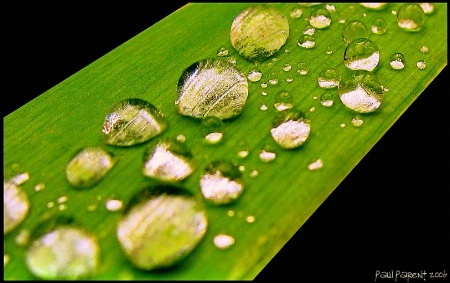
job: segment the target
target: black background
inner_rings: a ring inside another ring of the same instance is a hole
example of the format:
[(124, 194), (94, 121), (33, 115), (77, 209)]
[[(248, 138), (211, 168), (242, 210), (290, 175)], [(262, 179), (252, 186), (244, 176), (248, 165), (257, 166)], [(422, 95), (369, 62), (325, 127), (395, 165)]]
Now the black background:
[[(404, 271), (417, 272), (450, 271), (449, 190), (448, 132), (449, 128), (448, 68), (447, 66), (337, 188), (257, 277), (256, 282), (286, 277), (305, 282), (374, 282), (376, 271)], [(61, 6), (38, 3), (11, 6), (2, 10), (10, 18), (3, 26), (3, 82), (7, 86), (2, 95), (4, 116), (62, 81), (171, 13), (186, 3), (180, 2), (151, 7), (145, 1), (128, 4), (87, 5), (74, 2)], [(427, 278), (427, 282), (443, 282), (443, 280), (434, 280)], [(424, 280), (413, 279), (409, 282), (421, 282)], [(395, 282), (381, 279), (376, 282)]]

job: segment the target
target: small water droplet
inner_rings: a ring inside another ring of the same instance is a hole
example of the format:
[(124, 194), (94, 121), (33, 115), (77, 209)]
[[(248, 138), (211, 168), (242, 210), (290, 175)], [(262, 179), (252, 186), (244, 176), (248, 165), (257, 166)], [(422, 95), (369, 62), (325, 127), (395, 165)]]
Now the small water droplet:
[(238, 166), (240, 167), (238, 168), (240, 172), (244, 172), (246, 168), (245, 167), (244, 165), (240, 165), (242, 166)]
[(424, 24), (425, 20), (425, 15), (424, 11), (420, 5), (407, 3), (402, 5), (398, 10), (397, 15), (397, 22), (399, 27), (407, 31), (415, 32), (421, 30)]
[(259, 82), (263, 75), (261, 71), (257, 69), (252, 69), (254, 70), (250, 70), (247, 75), (247, 79), (252, 82)]
[(233, 202), (239, 198), (243, 192), (244, 188), (241, 172), (237, 165), (225, 160), (211, 162), (205, 169), (200, 180), (200, 186), (203, 197), (207, 200), (217, 205), (227, 204)]
[(264, 111), (268, 110), (268, 106), (264, 103), (262, 103), (260, 107), (260, 110)]
[(274, 101), (274, 107), (279, 111), (281, 111), (292, 108), (293, 106), (293, 100), (289, 92), (285, 91), (281, 91), (275, 96)]
[(319, 75), (318, 79), (318, 83), (319, 87), (328, 89), (331, 88), (335, 88), (339, 86), (339, 83), (341, 79), (341, 75), (334, 69), (324, 69)]
[(287, 149), (291, 149), (296, 148), (300, 146), (306, 141), (309, 136), (311, 128), (309, 120), (307, 119), (302, 111), (294, 110), (290, 109), (290, 110), (281, 111), (275, 118), (272, 124), (272, 128), (270, 131), (272, 137), (277, 144), (281, 147)]
[(201, 128), (202, 133), (203, 133), (205, 141), (209, 144), (216, 144), (221, 141), (224, 134), (223, 128), (224, 128), (223, 122), (219, 118), (212, 116), (210, 116), (202, 119)]
[(381, 10), (385, 8), (386, 8), (388, 3), (372, 3), (368, 2), (370, 3), (361, 3), (359, 4), (366, 8), (373, 10)]
[(421, 70), (424, 70), (427, 66), (425, 61), (423, 60), (419, 60), (416, 64), (417, 68)]
[(122, 100), (112, 106), (110, 112), (105, 118), (102, 131), (106, 143), (110, 145), (119, 146), (130, 146), (145, 142), (162, 133), (167, 128), (168, 123), (161, 111), (152, 104), (144, 100), (136, 98)]
[(304, 35), (300, 35), (297, 41), (298, 46), (299, 46), (306, 49), (310, 49), (314, 48), (316, 43), (314, 38), (313, 36), (302, 34)]
[(181, 134), (179, 134), (178, 136), (177, 134), (176, 140), (181, 143), (183, 143), (187, 140), (186, 139), (185, 135)]
[(299, 75), (304, 75), (308, 74), (309, 70), (309, 69), (308, 65), (304, 62), (300, 62), (300, 64), (299, 62), (297, 66), (298, 68), (297, 73), (301, 74)]
[(55, 205), (56, 204), (52, 201), (47, 203), (47, 208), (53, 208)]
[(121, 209), (122, 209), (123, 203), (121, 200), (117, 199), (108, 199), (105, 204), (105, 208), (109, 211), (113, 212), (118, 211)]
[(432, 14), (434, 11), (435, 6), (434, 3), (419, 3), (420, 7), (421, 7), (425, 14)]
[(380, 17), (374, 19), (371, 24), (371, 29), (372, 33), (377, 34), (384, 34), (387, 30), (387, 23), (385, 19)]
[(248, 215), (245, 220), (246, 220), (247, 223), (253, 223), (255, 221), (255, 217), (252, 215)]
[(62, 196), (58, 198), (57, 201), (58, 204), (64, 203), (68, 201), (68, 196)]
[(216, 247), (222, 250), (230, 248), (235, 242), (235, 240), (232, 236), (225, 234), (218, 234), (213, 238), (213, 242)]
[(359, 127), (363, 124), (363, 120), (361, 116), (357, 115), (353, 117), (351, 122), (353, 126), (358, 127)]
[(308, 165), (308, 169), (312, 171), (315, 170), (321, 169), (323, 167), (323, 163), (321, 159), (317, 159), (317, 160), (313, 162)]
[(297, 19), (301, 17), (303, 13), (303, 10), (299, 8), (295, 8), (291, 9), (290, 13), (290, 17), (293, 19)]
[(288, 63), (287, 63), (283, 66), (283, 70), (286, 72), (290, 71), (292, 68), (292, 66)]
[(316, 108), (313, 106), (309, 109), (310, 112), (314, 112)]
[(325, 6), (319, 5), (321, 6), (316, 7), (311, 13), (309, 20), (310, 25), (318, 29), (324, 29), (328, 28), (331, 24), (332, 19), (331, 16), (330, 12), (327, 10)]
[(393, 15), (397, 15), (397, 11), (396, 10), (392, 10), (391, 13)]
[(328, 93), (323, 93), (320, 97), (320, 101), (322, 106), (328, 107), (332, 106), (334, 102), (332, 94), (327, 92)]
[(5, 235), (12, 231), (24, 221), (30, 209), (30, 203), (26, 192), (18, 185), (12, 182), (4, 182), (4, 235)]
[(307, 35), (311, 36), (315, 34), (315, 28), (313, 26), (309, 25), (307, 25), (303, 30), (303, 34), (306, 35)]
[(103, 178), (110, 170), (114, 165), (114, 161), (112, 156), (110, 153), (99, 147), (87, 147), (78, 151), (71, 159), (66, 167), (66, 178), (70, 185), (76, 188), (88, 188), (93, 186), (100, 182)]
[(376, 43), (371, 40), (367, 38), (360, 38), (354, 40), (346, 47), (344, 55), (344, 63), (346, 67), (352, 70), (364, 70), (371, 71), (375, 69), (379, 62), (380, 58), (379, 48)]
[(167, 268), (173, 266), (191, 253), (204, 237), (207, 229), (208, 223), (206, 212), (202, 203), (190, 191), (171, 185), (159, 185), (146, 188), (135, 195), (125, 209), (123, 217), (118, 223), (116, 232), (117, 238), (124, 253), (133, 265), (139, 269), (148, 270)]
[(29, 230), (25, 229), (21, 229), (19, 233), (16, 235), (15, 240), (16, 244), (20, 247), (25, 247), (28, 243), (30, 238), (30, 234), (31, 234)]
[(238, 156), (241, 158), (244, 158), (248, 156), (249, 152), (248, 150), (242, 150), (238, 152)]
[(289, 49), (285, 49), (285, 53), (289, 53), (291, 51)]
[(36, 276), (42, 279), (51, 280), (72, 280), (86, 278), (96, 272), (99, 265), (100, 249), (98, 244), (96, 238), (86, 231), (67, 225), (62, 225), (36, 239), (28, 249), (26, 253), (26, 261), (28, 269)]
[(267, 96), (268, 93), (266, 91), (262, 91), (261, 94), (261, 95), (266, 96)]
[(217, 56), (220, 57), (228, 56), (229, 52), (227, 48), (223, 47), (220, 47), (217, 51)]
[(259, 171), (255, 170), (252, 170), (249, 175), (251, 178), (254, 178), (258, 176), (259, 175)]
[(285, 80), (289, 83), (293, 81), (293, 78), (289, 77)]
[(39, 192), (45, 189), (45, 184), (43, 183), (40, 183), (36, 184), (34, 188), (35, 192)]
[(259, 156), (260, 160), (266, 163), (271, 162), (276, 159), (276, 153), (271, 151), (265, 150), (261, 150)]
[(248, 156), (249, 155), (249, 151), (248, 144), (244, 141), (240, 141), (238, 145), (238, 155), (240, 158), (244, 158)]
[(262, 82), (260, 86), (263, 88), (267, 88), (267, 86), (268, 86), (266, 82)]
[(227, 216), (230, 217), (234, 217), (235, 215), (235, 211), (233, 210), (228, 210), (227, 212)]
[(330, 13), (334, 13), (336, 12), (336, 8), (335, 5), (331, 4), (327, 4), (326, 7), (326, 8)]
[(5, 266), (10, 262), (11, 258), (12, 257), (8, 254), (4, 254), (4, 266)]
[(352, 20), (350, 21), (344, 25), (342, 32), (342, 36), (345, 43), (348, 44), (352, 41), (359, 38), (368, 38), (369, 34), (369, 31), (366, 25), (362, 22), (358, 20)]
[(63, 211), (67, 209), (67, 205), (65, 204), (59, 204), (58, 206), (58, 210), (61, 211)]
[(276, 77), (277, 75), (277, 73), (271, 73), (269, 76), (269, 83), (273, 85), (279, 84), (278, 83), (278, 78)]
[(343, 128), (347, 125), (345, 123), (341, 123), (340, 126), (342, 128)]
[(289, 36), (289, 22), (282, 12), (275, 8), (264, 4), (249, 7), (242, 11), (233, 21), (231, 26), (230, 37), (231, 44), (241, 56), (251, 61), (263, 61), (277, 52), (285, 43)]
[(185, 116), (190, 116), (196, 118), (203, 118), (209, 116), (215, 116), (223, 120), (235, 117), (240, 114), (247, 100), (248, 94), (248, 83), (246, 77), (232, 64), (224, 60), (213, 58), (197, 61), (183, 71), (177, 86), (178, 97), (175, 103), (178, 113)]
[(327, 47), (326, 52), (326, 54), (330, 55), (333, 54), (333, 51), (331, 47)]
[(405, 58), (403, 54), (401, 53), (393, 53), (389, 58), (389, 63), (392, 68), (396, 70), (399, 70), (404, 68), (405, 66)]
[(161, 139), (163, 140), (149, 144), (146, 149), (144, 155), (144, 160), (143, 175), (147, 177), (170, 182), (174, 182), (183, 180), (192, 174), (196, 167), (193, 161), (193, 156), (189, 148), (184, 144), (172, 139)]
[(430, 51), (429, 50), (428, 46), (424, 45), (422, 45), (419, 49), (421, 53), (426, 54)]

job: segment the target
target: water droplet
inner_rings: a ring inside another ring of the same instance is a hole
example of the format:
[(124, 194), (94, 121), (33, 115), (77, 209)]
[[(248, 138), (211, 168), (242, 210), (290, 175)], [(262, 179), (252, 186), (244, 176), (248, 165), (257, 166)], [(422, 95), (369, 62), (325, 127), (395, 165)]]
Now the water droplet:
[(211, 117), (207, 117), (202, 119), (202, 123), (201, 124), (202, 128), (201, 129), (203, 133), (205, 141), (209, 144), (215, 144), (221, 141), (224, 133), (223, 132), (223, 128), (224, 126), (222, 120), (216, 117), (212, 116)]
[(271, 73), (269, 76), (269, 83), (273, 85), (279, 84), (278, 83), (278, 78), (276, 77), (277, 75), (277, 73)]
[(235, 242), (235, 240), (232, 236), (225, 234), (217, 234), (213, 239), (214, 245), (218, 248), (223, 250), (226, 249), (230, 248)]
[(227, 204), (233, 202), (239, 198), (243, 192), (244, 188), (241, 172), (237, 166), (229, 161), (223, 160), (219, 161), (212, 161), (205, 169), (200, 180), (200, 186), (203, 197), (207, 200), (217, 205)]
[(420, 7), (421, 7), (425, 14), (432, 14), (434, 11), (435, 6), (434, 3), (419, 3)]
[(268, 86), (266, 82), (262, 82), (260, 86), (263, 88), (267, 88), (267, 86)]
[(88, 188), (93, 186), (100, 182), (102, 179), (114, 165), (113, 157), (110, 153), (99, 147), (87, 147), (78, 151), (69, 162), (66, 168), (66, 179), (73, 187), (80, 188)]
[(288, 63), (286, 63), (283, 68), (284, 71), (287, 72), (291, 70), (292, 68), (292, 66)]
[(293, 106), (293, 100), (289, 92), (285, 91), (281, 91), (275, 96), (274, 101), (274, 107), (279, 111), (281, 111), (292, 108)]
[(251, 178), (254, 178), (258, 176), (259, 174), (260, 173), (256, 170), (252, 170), (249, 175)]
[(224, 47), (220, 47), (217, 51), (217, 56), (219, 57), (223, 57), (228, 56), (229, 52), (227, 48)]
[(425, 15), (424, 11), (420, 5), (416, 4), (411, 4), (404, 4), (398, 9), (397, 16), (397, 22), (399, 27), (407, 31), (415, 32), (420, 30), (424, 24), (425, 20)]
[(132, 199), (125, 209), (123, 217), (118, 224), (116, 234), (123, 252), (135, 267), (146, 270), (162, 269), (172, 267), (191, 253), (204, 237), (208, 224), (206, 212), (202, 203), (190, 192), (182, 188), (169, 185), (161, 185), (153, 187), (145, 188)]
[(238, 167), (238, 168), (240, 172), (244, 172), (246, 168), (244, 167), (246, 166), (242, 165)]
[(416, 64), (417, 68), (421, 70), (424, 70), (426, 67), (427, 66), (425, 61), (423, 60), (419, 60)]
[(327, 92), (328, 93), (323, 93), (320, 97), (320, 101), (322, 106), (328, 107), (332, 106), (334, 102), (332, 94)]
[(371, 29), (372, 33), (377, 34), (384, 34), (387, 30), (387, 23), (385, 19), (383, 18), (376, 18), (372, 21), (371, 25)]
[(405, 58), (403, 54), (401, 53), (395, 53), (391, 55), (389, 59), (390, 66), (394, 69), (399, 70), (404, 68), (405, 66)]
[(338, 92), (340, 99), (345, 106), (354, 111), (361, 113), (368, 113), (376, 110), (381, 106), (383, 92), (381, 83), (376, 75), (368, 71), (353, 71), (351, 78), (342, 79), (338, 89)]
[(341, 79), (341, 75), (334, 69), (324, 69), (319, 75), (318, 79), (318, 83), (319, 87), (324, 88), (334, 88), (339, 86), (339, 83)]
[(25, 219), (28, 214), (30, 207), (30, 203), (27, 195), (25, 191), (19, 186), (12, 182), (4, 182), (4, 235), (10, 232), (22, 223)]
[(113, 212), (117, 211), (121, 209), (123, 205), (122, 201), (118, 199), (108, 199), (105, 204), (106, 209)]
[(266, 91), (262, 91), (261, 94), (261, 95), (266, 96), (267, 96), (268, 93)]
[(327, 47), (326, 52), (326, 54), (330, 55), (334, 52), (333, 51), (331, 47)]
[(313, 106), (309, 109), (310, 112), (314, 112), (316, 108)]
[(240, 114), (246, 102), (248, 95), (248, 83), (246, 77), (232, 64), (224, 60), (211, 58), (195, 62), (183, 71), (177, 86), (178, 97), (175, 103), (178, 113), (182, 115), (198, 118), (203, 118), (209, 116), (215, 116), (221, 119), (227, 119), (232, 118)]
[(369, 31), (366, 25), (362, 22), (358, 20), (352, 20), (345, 24), (342, 31), (342, 36), (345, 43), (348, 44), (352, 41), (359, 38), (368, 38), (369, 34)]
[(150, 144), (146, 149), (144, 155), (144, 161), (143, 174), (144, 176), (170, 182), (180, 181), (183, 180), (192, 174), (195, 169), (195, 165), (193, 161), (193, 157), (189, 148), (184, 144), (172, 139), (164, 139)]
[(34, 188), (35, 192), (39, 192), (45, 189), (45, 184), (43, 183), (40, 183), (36, 184)]
[(68, 201), (68, 196), (62, 196), (58, 198), (57, 201), (58, 204), (64, 203)]
[(311, 36), (315, 34), (315, 28), (313, 26), (309, 25), (307, 25), (303, 30), (303, 34), (306, 35), (307, 35)]
[(152, 104), (144, 100), (136, 98), (122, 100), (112, 106), (110, 112), (106, 117), (103, 126), (102, 132), (106, 143), (110, 145), (119, 146), (130, 146), (148, 141), (150, 139), (162, 133), (168, 127), (168, 122), (162, 113)]
[(342, 128), (343, 128), (347, 125), (345, 123), (341, 123), (340, 126)]
[(240, 141), (238, 145), (238, 155), (240, 158), (244, 158), (248, 156), (249, 155), (249, 151), (248, 144), (244, 141)]
[(315, 170), (321, 169), (323, 167), (323, 163), (321, 159), (317, 159), (317, 160), (313, 162), (308, 165), (308, 169), (312, 171)]
[(293, 78), (289, 77), (285, 80), (289, 83), (293, 81)]
[(309, 20), (310, 25), (318, 29), (323, 29), (328, 28), (331, 24), (331, 15), (329, 11), (325, 7), (321, 5), (321, 6), (316, 7), (311, 13)]
[(386, 8), (386, 7), (388, 3), (372, 3), (368, 2), (370, 3), (360, 3), (360, 5), (364, 6), (366, 8), (373, 10), (381, 10), (385, 8)]
[(5, 266), (10, 262), (11, 258), (11, 256), (7, 254), (4, 254), (4, 266)]
[(272, 128), (270, 131), (272, 137), (277, 144), (281, 147), (287, 149), (291, 149), (296, 148), (300, 146), (306, 141), (309, 136), (311, 128), (309, 120), (307, 119), (302, 111), (294, 110), (286, 110), (279, 113), (275, 118), (273, 122)]
[(353, 126), (358, 127), (360, 127), (363, 123), (363, 118), (362, 120), (361, 116), (357, 115), (353, 117), (351, 122)]
[(254, 69), (252, 70), (250, 70), (247, 75), (247, 79), (252, 82), (257, 82), (261, 79), (263, 74), (262, 73), (260, 70)]
[(67, 209), (67, 205), (65, 204), (59, 204), (58, 206), (58, 210), (61, 211), (66, 210)]
[(314, 48), (316, 43), (314, 37), (312, 36), (303, 34), (302, 36), (301, 34), (297, 41), (298, 46), (299, 46), (306, 49), (310, 49)]
[(369, 39), (365, 38), (360, 38), (354, 40), (346, 47), (344, 55), (344, 63), (346, 67), (352, 70), (364, 70), (371, 71), (375, 69), (379, 62), (380, 58), (379, 48), (376, 43)]
[(260, 110), (264, 111), (268, 110), (268, 106), (264, 103), (262, 103), (260, 107)]
[(248, 215), (245, 220), (247, 223), (253, 223), (255, 221), (255, 217), (252, 215)]
[(72, 280), (86, 278), (93, 274), (98, 269), (100, 253), (96, 238), (86, 231), (67, 225), (62, 225), (36, 239), (28, 249), (26, 253), (26, 262), (29, 270), (36, 276), (42, 279), (51, 280), (59, 279), (60, 280)]
[(24, 183), (29, 180), (29, 174), (28, 172), (24, 172), (16, 175), (9, 180), (9, 182), (11, 182), (18, 186), (23, 184)]
[(180, 135), (177, 135), (176, 139), (178, 142), (183, 143), (186, 141), (186, 137), (182, 134), (178, 134)]
[(290, 17), (293, 19), (297, 19), (301, 17), (303, 13), (303, 10), (299, 8), (293, 8), (290, 12)]
[(235, 211), (231, 210), (228, 210), (227, 212), (227, 216), (230, 217), (234, 217), (235, 215)]
[(285, 43), (289, 36), (289, 24), (287, 19), (282, 12), (268, 5), (257, 5), (243, 10), (233, 21), (231, 26), (230, 39), (232, 45), (241, 56), (251, 61), (262, 61), (276, 53)]
[(308, 74), (309, 70), (309, 68), (307, 64), (303, 62), (299, 62), (301, 63), (298, 63), (297, 67), (298, 67), (297, 73), (301, 74), (299, 75), (304, 75)]
[(271, 162), (276, 159), (276, 153), (271, 151), (265, 150), (261, 150), (259, 156), (260, 160), (266, 163)]
[(429, 50), (428, 46), (424, 45), (422, 45), (419, 49), (421, 53), (426, 54), (430, 51)]
[(391, 13), (393, 15), (397, 15), (397, 11), (396, 10), (392, 10)]
[(31, 234), (29, 230), (25, 229), (21, 229), (19, 233), (16, 235), (15, 240), (16, 244), (21, 247), (25, 247), (28, 243), (30, 238), (30, 234)]
[(335, 5), (331, 4), (327, 4), (326, 7), (326, 8), (330, 13), (334, 13), (336, 12), (336, 8)]
[(53, 208), (55, 205), (56, 204), (52, 201), (47, 203), (47, 208)]

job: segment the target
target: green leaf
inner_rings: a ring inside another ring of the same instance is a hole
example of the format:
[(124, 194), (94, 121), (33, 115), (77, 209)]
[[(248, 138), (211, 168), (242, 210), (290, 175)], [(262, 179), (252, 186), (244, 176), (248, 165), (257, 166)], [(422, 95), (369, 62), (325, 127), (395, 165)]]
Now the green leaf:
[[(258, 66), (265, 75), (259, 83), (250, 83), (248, 103), (238, 118), (225, 122), (225, 137), (218, 145), (207, 145), (200, 133), (200, 121), (177, 115), (174, 105), (177, 81), (185, 67), (207, 57), (216, 57), (217, 48), (226, 47), (237, 62), (237, 66), (244, 74), (256, 66), (239, 57), (229, 42), (229, 29), (233, 18), (250, 4), (205, 4), (193, 3), (187, 5), (139, 34), (4, 118), (4, 168), (16, 163), (29, 173), (30, 179), (22, 185), (31, 200), (31, 212), (24, 222), (4, 238), (5, 252), (12, 260), (5, 266), (4, 279), (33, 279), (24, 262), (26, 247), (16, 247), (15, 238), (22, 229), (33, 229), (46, 217), (60, 214), (73, 216), (78, 224), (98, 236), (102, 253), (102, 265), (94, 279), (253, 279), (307, 220), (426, 88), (447, 64), (447, 26), (442, 24), (447, 18), (446, 3), (436, 3), (435, 13), (426, 16), (425, 28), (416, 34), (399, 29), (391, 10), (397, 10), (400, 4), (393, 4), (381, 11), (370, 11), (357, 4), (335, 4), (337, 12), (329, 29), (315, 31), (316, 47), (310, 50), (301, 49), (296, 42), (306, 24), (305, 19), (315, 7), (304, 7), (301, 19), (291, 19), (288, 14), (297, 3), (272, 4), (286, 15), (290, 24), (290, 38), (276, 55), (276, 63), (270, 59)], [(170, 125), (162, 136), (174, 138), (181, 133), (186, 137), (186, 145), (191, 148), (198, 165), (197, 170), (182, 185), (200, 197), (199, 176), (211, 160), (230, 159), (245, 167), (244, 175), (245, 191), (237, 203), (222, 207), (206, 204), (210, 224), (204, 240), (179, 266), (167, 272), (145, 272), (134, 269), (124, 256), (116, 240), (115, 231), (120, 214), (107, 211), (103, 203), (109, 198), (120, 198), (126, 203), (134, 194), (152, 182), (141, 174), (145, 144), (128, 148), (108, 147), (119, 160), (103, 181), (90, 190), (82, 191), (72, 189), (65, 179), (65, 168), (73, 154), (81, 147), (103, 145), (101, 130), (103, 121), (111, 106), (118, 101), (134, 97), (146, 99), (165, 113)], [(351, 126), (351, 120), (356, 114), (342, 106), (336, 95), (332, 108), (323, 107), (317, 98), (325, 91), (317, 86), (317, 76), (326, 67), (344, 70), (342, 57), (346, 46), (341, 37), (343, 24), (339, 23), (339, 11), (347, 11), (346, 20), (359, 19), (370, 26), (371, 20), (382, 15), (388, 23), (388, 31), (382, 35), (371, 34), (370, 38), (380, 47), (381, 61), (375, 72), (387, 88), (382, 106), (375, 113), (362, 116), (365, 123), (359, 127)], [(276, 92), (288, 90), (295, 99), (295, 105), (307, 111), (312, 127), (308, 142), (295, 151), (278, 148), (270, 136), (269, 131), (276, 113), (272, 103)], [(213, 236), (222, 232), (232, 235), (236, 241), (233, 247), (225, 251), (217, 249), (212, 242)], [(391, 69), (388, 63), (389, 55), (396, 52), (404, 53), (407, 61), (406, 69), (399, 71)], [(263, 163), (257, 154), (267, 146), (277, 153), (276, 159), (270, 163)], [(263, 89), (260, 85), (271, 72), (277, 72), (279, 83)], [(68, 196), (67, 209), (47, 208), (49, 202), (56, 203), (59, 196)], [(300, 60), (309, 64), (309, 74), (301, 77), (295, 71)], [(242, 159), (236, 156), (241, 142), (245, 142), (250, 150), (249, 156)], [(318, 159), (323, 160), (323, 169), (312, 171), (306, 167)], [(427, 68), (419, 71), (414, 63), (421, 59), (426, 59)], [(425, 43), (430, 48), (429, 54), (421, 54), (418, 48)], [(34, 192), (36, 184), (45, 184), (44, 191)], [(292, 71), (285, 72), (282, 68), (287, 63), (292, 64)], [(88, 206), (99, 202), (95, 212), (88, 211)], [(259, 110), (262, 102), (270, 106), (267, 111)], [(246, 216), (254, 216), (255, 222), (247, 223)], [(251, 176), (252, 169), (259, 171), (256, 177)], [(267, 91), (267, 96), (260, 95), (263, 90)], [(333, 54), (325, 54), (329, 47)], [(291, 76), (292, 82), (285, 81)]]

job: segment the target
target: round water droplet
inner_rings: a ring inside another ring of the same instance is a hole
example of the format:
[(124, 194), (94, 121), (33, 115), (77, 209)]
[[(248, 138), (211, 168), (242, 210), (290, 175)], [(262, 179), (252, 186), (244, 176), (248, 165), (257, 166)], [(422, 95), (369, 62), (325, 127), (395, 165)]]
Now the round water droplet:
[(389, 59), (389, 63), (392, 68), (398, 70), (403, 69), (405, 66), (405, 58), (403, 54), (401, 53), (395, 53), (391, 55)]
[(185, 135), (181, 134), (179, 134), (178, 136), (177, 134), (176, 140), (181, 143), (183, 143), (187, 140), (186, 139)]
[[(268, 163), (274, 161), (276, 157), (276, 153), (272, 151), (266, 150), (261, 150), (259, 156), (260, 160), (264, 162), (264, 163)], [(258, 175), (257, 171), (255, 172), (252, 171), (251, 173), (251, 177), (253, 177), (254, 174)]]
[(227, 249), (231, 247), (234, 244), (235, 240), (232, 236), (225, 234), (217, 234), (213, 239), (214, 245), (218, 248), (224, 250), (222, 249)]
[(290, 71), (292, 68), (292, 66), (288, 63), (287, 63), (283, 66), (283, 70), (286, 72)]
[(66, 179), (73, 187), (80, 188), (88, 188), (93, 186), (102, 180), (102, 179), (114, 165), (113, 157), (110, 153), (99, 147), (87, 147), (78, 151), (69, 162), (66, 168)]
[(30, 234), (31, 234), (29, 230), (25, 229), (21, 229), (19, 233), (16, 235), (15, 240), (16, 244), (21, 247), (25, 247), (28, 243), (30, 238)]
[(209, 116), (215, 116), (223, 120), (235, 117), (240, 114), (246, 102), (248, 95), (248, 83), (245, 76), (229, 62), (224, 60), (211, 58), (198, 61), (187, 68), (183, 71), (177, 86), (178, 97), (175, 103), (177, 111), (179, 114), (196, 118), (203, 118)]
[(384, 34), (387, 30), (387, 23), (385, 19), (383, 18), (375, 18), (371, 23), (371, 31), (375, 34)]
[(26, 253), (26, 261), (28, 269), (36, 276), (42, 279), (51, 280), (72, 280), (88, 278), (98, 269), (100, 250), (96, 238), (86, 231), (67, 225), (62, 225), (36, 239), (28, 249)]
[(235, 201), (240, 197), (243, 192), (244, 188), (241, 172), (237, 165), (225, 160), (211, 162), (205, 169), (200, 179), (200, 186), (203, 197), (207, 200), (217, 205), (227, 204)]
[(257, 82), (261, 79), (263, 74), (262, 73), (260, 70), (254, 69), (252, 70), (250, 70), (247, 75), (247, 79), (252, 82)]
[(386, 8), (388, 3), (372, 3), (368, 2), (370, 3), (360, 3), (360, 5), (364, 6), (366, 8), (373, 10), (381, 10), (385, 8)]
[(260, 86), (263, 88), (267, 88), (267, 86), (268, 86), (266, 82), (262, 82)]
[(268, 106), (264, 103), (262, 103), (260, 107), (260, 110), (264, 111), (268, 110)]
[(189, 148), (184, 144), (172, 139), (165, 139), (149, 144), (146, 149), (144, 155), (144, 160), (143, 175), (147, 177), (169, 182), (175, 182), (183, 180), (192, 174), (196, 167), (193, 161), (193, 156)]
[(274, 72), (270, 74), (269, 75), (269, 83), (273, 85), (279, 84), (278, 83), (278, 77), (277, 79), (278, 74)]
[(215, 144), (221, 141), (223, 136), (223, 130), (224, 126), (222, 120), (216, 117), (212, 116), (211, 117), (207, 117), (203, 119), (201, 124), (202, 128), (202, 132), (204, 136), (205, 141), (210, 144)]
[(251, 171), (249, 175), (251, 178), (254, 178), (258, 176), (259, 175), (259, 171), (254, 169), (254, 170)]
[(326, 7), (326, 6), (321, 5), (317, 7), (311, 12), (311, 14), (309, 20), (310, 25), (318, 29), (324, 29), (328, 28), (331, 24), (331, 14)]
[(366, 25), (362, 22), (358, 20), (352, 20), (345, 24), (342, 31), (342, 36), (345, 43), (348, 44), (352, 41), (359, 38), (368, 38), (369, 35), (369, 31)]
[(301, 35), (300, 35), (297, 41), (298, 46), (299, 46), (306, 49), (310, 49), (314, 48), (316, 43), (314, 37), (309, 35), (303, 34)]
[(219, 57), (223, 57), (228, 56), (229, 52), (228, 49), (227, 49), (224, 47), (220, 47), (217, 51), (217, 56)]
[(30, 203), (27, 195), (25, 191), (19, 186), (12, 182), (4, 182), (4, 235), (10, 232), (22, 223), (25, 219), (28, 214), (30, 207)]
[(326, 54), (330, 55), (333, 54), (333, 49), (331, 47), (327, 47), (326, 52)]
[(279, 146), (286, 149), (291, 149), (296, 148), (300, 146), (308, 139), (310, 132), (311, 128), (309, 120), (305, 116), (303, 112), (301, 111), (291, 109), (289, 110), (281, 111), (276, 117), (273, 122), (272, 128), (270, 131), (272, 137)]
[(347, 108), (360, 113), (369, 113), (378, 109), (382, 102), (383, 88), (377, 76), (369, 71), (353, 71), (351, 77), (341, 80), (338, 90), (339, 97), (342, 102)]
[(34, 190), (37, 192), (39, 192), (45, 189), (45, 184), (43, 183), (39, 183), (35, 185)]
[(426, 67), (427, 66), (425, 61), (423, 60), (419, 60), (416, 64), (417, 68), (421, 70), (424, 70)]
[(275, 96), (274, 101), (274, 107), (279, 111), (281, 111), (292, 108), (294, 103), (292, 98), (288, 91), (281, 91)]
[(252, 215), (248, 215), (245, 220), (247, 223), (253, 223), (255, 221), (255, 217)]
[(310, 36), (314, 35), (315, 31), (315, 28), (313, 26), (309, 25), (307, 25), (303, 30), (303, 34), (306, 35), (310, 35)]
[(121, 200), (117, 199), (110, 199), (106, 201), (105, 206), (108, 211), (113, 211), (111, 212), (120, 211), (118, 210), (122, 209), (123, 204)]
[(413, 4), (407, 3), (409, 4), (404, 4), (398, 9), (397, 16), (397, 22), (399, 27), (407, 31), (415, 32), (420, 30), (424, 24), (425, 20), (425, 14), (421, 6), (417, 4)]
[(232, 45), (241, 56), (251, 61), (261, 62), (276, 53), (286, 42), (289, 36), (289, 24), (287, 19), (282, 12), (268, 5), (257, 5), (243, 10), (233, 21), (231, 26), (230, 39)]
[(351, 122), (353, 126), (358, 127), (359, 127), (363, 124), (363, 120), (361, 116), (357, 115), (354, 117), (353, 117)]
[(307, 64), (303, 62), (299, 62), (301, 63), (298, 63), (297, 67), (298, 67), (297, 73), (301, 75), (305, 75), (308, 74), (309, 70), (309, 68)]
[(360, 38), (352, 41), (346, 48), (344, 54), (344, 63), (346, 67), (352, 70), (364, 70), (371, 71), (375, 69), (379, 62), (380, 58), (379, 48), (376, 43), (369, 39), (365, 38)]
[(420, 7), (421, 7), (425, 14), (432, 14), (434, 11), (435, 7), (434, 3), (419, 3)]
[(161, 185), (147, 188), (138, 193), (125, 208), (123, 217), (118, 224), (116, 234), (123, 252), (134, 266), (140, 269), (147, 270), (162, 269), (174, 266), (191, 253), (204, 237), (208, 224), (206, 212), (202, 203), (190, 192), (181, 188), (169, 185)]
[(328, 107), (332, 106), (334, 102), (333, 98), (333, 94), (326, 92), (327, 93), (323, 93), (320, 97), (320, 101), (322, 106)]
[(301, 17), (303, 13), (303, 10), (299, 8), (293, 8), (290, 12), (290, 17), (293, 19), (297, 19)]
[(106, 143), (110, 145), (119, 146), (130, 146), (148, 141), (150, 139), (162, 133), (167, 128), (168, 123), (162, 112), (150, 103), (144, 100), (136, 98), (124, 100), (113, 105), (110, 112), (106, 117), (103, 126), (102, 132)]
[(313, 162), (308, 165), (308, 169), (312, 171), (315, 170), (321, 169), (323, 167), (323, 163), (321, 159), (317, 159), (317, 160)]
[(326, 8), (330, 13), (334, 13), (336, 12), (336, 8), (335, 5), (331, 4), (327, 4), (326, 7)]
[(339, 86), (339, 83), (341, 79), (341, 75), (334, 69), (324, 69), (319, 75), (318, 79), (318, 83), (319, 87), (324, 88), (334, 88)]
[(12, 257), (8, 254), (4, 254), (4, 266), (5, 266), (10, 262), (11, 258)]
[(421, 53), (426, 54), (430, 51), (429, 50), (428, 46), (424, 45), (422, 45), (419, 49)]

